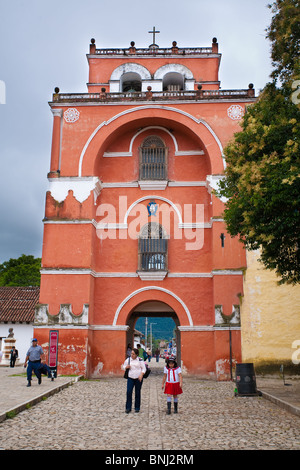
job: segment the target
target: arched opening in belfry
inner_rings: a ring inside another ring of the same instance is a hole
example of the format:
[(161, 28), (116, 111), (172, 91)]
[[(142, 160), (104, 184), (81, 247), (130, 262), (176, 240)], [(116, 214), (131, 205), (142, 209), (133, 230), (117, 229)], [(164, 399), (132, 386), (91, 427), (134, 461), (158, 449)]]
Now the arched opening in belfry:
[(152, 363), (156, 363), (155, 351), (158, 347), (160, 351), (159, 369), (163, 368), (166, 357), (172, 355), (176, 357), (176, 360), (179, 366), (181, 362), (181, 343), (179, 326), (180, 326), (179, 318), (173, 308), (161, 301), (149, 300), (138, 305), (133, 309), (127, 321), (128, 329), (126, 339), (126, 348), (129, 343), (132, 347), (136, 347), (139, 343), (147, 352), (147, 349), (151, 351), (150, 369)]
[(142, 83), (141, 78), (139, 74), (135, 72), (128, 72), (124, 74), (123, 74), (121, 78), (121, 91), (124, 92), (137, 92), (141, 91), (142, 85)]
[(177, 91), (184, 90), (184, 79), (183, 75), (177, 72), (170, 72), (166, 74), (165, 74), (163, 78), (163, 91)]

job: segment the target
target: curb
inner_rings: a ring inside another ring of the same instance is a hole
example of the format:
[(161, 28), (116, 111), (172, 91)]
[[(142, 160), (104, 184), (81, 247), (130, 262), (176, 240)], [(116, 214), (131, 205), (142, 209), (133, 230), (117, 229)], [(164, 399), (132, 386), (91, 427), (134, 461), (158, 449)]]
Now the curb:
[(299, 408), (288, 403), (268, 393), (261, 390), (259, 390), (259, 393), (261, 393), (261, 396), (266, 399), (277, 405), (283, 409), (295, 415), (300, 417), (300, 408)]
[(37, 404), (43, 400), (43, 399), (53, 395), (68, 387), (69, 386), (74, 383), (76, 383), (84, 376), (79, 376), (71, 379), (67, 382), (58, 386), (31, 399), (27, 401), (8, 410), (0, 415), (0, 423), (1, 423), (7, 419), (9, 419), (8, 415), (9, 413), (13, 413), (15, 415)]

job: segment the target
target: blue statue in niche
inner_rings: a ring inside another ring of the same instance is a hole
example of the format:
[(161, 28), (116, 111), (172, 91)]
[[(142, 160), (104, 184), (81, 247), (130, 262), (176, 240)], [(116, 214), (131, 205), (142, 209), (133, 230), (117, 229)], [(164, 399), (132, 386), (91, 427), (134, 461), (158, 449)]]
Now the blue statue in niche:
[(149, 217), (153, 215), (154, 216), (155, 216), (157, 211), (158, 207), (157, 203), (154, 201), (150, 201), (147, 206)]

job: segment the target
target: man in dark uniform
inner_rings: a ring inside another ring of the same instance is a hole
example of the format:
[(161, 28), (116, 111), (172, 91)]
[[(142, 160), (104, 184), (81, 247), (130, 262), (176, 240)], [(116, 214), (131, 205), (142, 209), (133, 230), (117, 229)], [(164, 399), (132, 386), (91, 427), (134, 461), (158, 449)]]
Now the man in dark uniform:
[(32, 341), (32, 346), (28, 349), (25, 360), (24, 367), (26, 367), (28, 361), (27, 374), (27, 387), (31, 386), (32, 372), (33, 369), (36, 375), (38, 379), (38, 384), (41, 384), (41, 373), (39, 370), (41, 362), (41, 359), (44, 354), (43, 349), (37, 343), (37, 339), (34, 338)]

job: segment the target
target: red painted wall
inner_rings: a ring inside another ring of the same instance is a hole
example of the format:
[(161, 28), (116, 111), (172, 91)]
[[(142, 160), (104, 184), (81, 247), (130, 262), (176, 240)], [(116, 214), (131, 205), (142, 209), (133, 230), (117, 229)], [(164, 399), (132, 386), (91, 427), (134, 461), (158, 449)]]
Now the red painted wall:
[[(59, 314), (61, 304), (69, 304), (73, 315), (82, 316), (84, 305), (88, 305), (88, 321), (83, 324), (78, 322), (71, 328), (60, 319), (56, 325), (59, 329), (59, 372), (74, 372), (93, 377), (108, 374), (122, 374), (120, 366), (123, 361), (127, 338), (126, 329), (134, 309), (146, 302), (155, 300), (172, 308), (181, 328), (181, 359), (185, 372), (223, 379), (229, 378), (229, 342), (228, 329), (215, 326), (215, 305), (222, 305), (223, 313), (229, 319), (234, 305), (239, 305), (243, 287), (242, 269), (246, 267), (245, 253), (240, 242), (228, 235), (222, 216), (224, 205), (213, 193), (209, 183), (211, 176), (218, 177), (224, 173), (222, 148), (239, 128), (239, 121), (228, 118), (228, 107), (234, 104), (244, 107), (247, 100), (219, 99), (198, 101), (170, 100), (160, 102), (86, 102), (72, 98), (68, 101), (53, 101), (50, 105), (53, 110), (61, 110), (61, 117), (55, 116), (49, 178), (50, 182), (66, 185), (81, 184), (83, 178), (97, 177), (102, 186), (100, 194), (92, 192), (82, 201), (72, 188), (63, 200), (55, 201), (55, 191), (50, 189), (46, 196), (40, 304), (47, 306), (50, 319)], [(113, 70), (121, 64), (132, 61), (143, 65), (153, 74), (162, 65), (179, 62), (189, 68), (195, 77), (201, 76), (203, 81), (218, 81), (219, 55), (210, 57), (188, 58), (153, 58), (89, 57), (89, 92), (99, 91), (96, 83), (108, 84)], [(168, 275), (162, 280), (143, 281), (138, 276), (138, 235), (143, 224), (151, 221), (163, 223), (168, 234)], [(163, 139), (168, 150), (168, 186), (163, 190), (143, 190), (138, 186), (139, 172), (139, 148), (146, 137), (154, 134)], [(238, 327), (232, 330), (233, 361), (240, 360), (240, 332)], [(40, 343), (47, 343), (50, 326), (41, 325), (35, 331)], [(78, 120), (66, 122), (64, 111), (75, 107), (79, 113)], [(147, 204), (154, 198), (160, 215), (147, 217)], [(186, 248), (193, 233), (197, 233), (198, 250)], [(182, 223), (203, 223), (203, 229), (182, 228)], [(108, 222), (115, 224), (113, 228), (102, 230), (99, 224)], [(138, 209), (143, 210), (146, 215), (142, 222), (137, 221)], [(196, 216), (197, 205), (203, 209), (203, 218), (199, 221)], [(166, 227), (164, 214), (172, 213)], [(221, 246), (221, 234), (225, 234), (225, 246)], [(191, 217), (183, 208), (192, 208)], [(121, 152), (124, 156), (108, 156), (112, 152), (116, 155)], [(179, 208), (180, 218), (174, 209), (174, 205)]]

